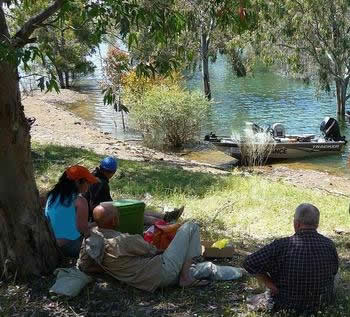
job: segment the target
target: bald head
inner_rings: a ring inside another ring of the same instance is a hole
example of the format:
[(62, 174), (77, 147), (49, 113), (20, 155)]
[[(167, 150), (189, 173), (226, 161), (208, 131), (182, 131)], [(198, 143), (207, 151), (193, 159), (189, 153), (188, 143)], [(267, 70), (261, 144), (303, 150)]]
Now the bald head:
[(99, 227), (105, 229), (115, 229), (116, 225), (116, 213), (113, 207), (111, 208), (106, 207), (106, 206), (99, 205), (94, 208), (93, 212), (93, 216), (94, 220), (98, 226)]
[(301, 226), (306, 227), (313, 227), (317, 228), (319, 223), (320, 213), (318, 209), (318, 208), (311, 204), (305, 203), (303, 203), (298, 206), (295, 211), (294, 218), (294, 223), (298, 222)]

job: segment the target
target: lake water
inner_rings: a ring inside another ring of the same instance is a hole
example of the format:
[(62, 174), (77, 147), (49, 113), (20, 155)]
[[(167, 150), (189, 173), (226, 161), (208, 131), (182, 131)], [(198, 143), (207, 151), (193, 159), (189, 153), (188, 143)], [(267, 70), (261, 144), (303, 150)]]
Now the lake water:
[[(263, 126), (271, 125), (277, 121), (285, 125), (287, 133), (304, 133), (319, 134), (319, 126), (324, 117), (329, 116), (334, 117), (336, 113), (336, 103), (335, 96), (321, 93), (317, 96), (313, 86), (306, 86), (299, 81), (287, 79), (275, 74), (267, 72), (261, 72), (245, 78), (238, 78), (232, 74), (230, 64), (223, 58), (218, 58), (216, 63), (210, 65), (210, 71), (213, 102), (208, 119), (203, 130), (203, 135), (211, 131), (219, 135), (231, 135), (233, 130), (240, 130), (243, 126), (245, 121), (251, 121)], [(136, 131), (123, 132), (119, 115), (117, 116), (112, 108), (103, 104), (103, 99), (98, 82), (102, 79), (101, 64), (98, 53), (93, 59), (97, 67), (95, 74), (84, 79), (79, 84), (79, 89), (91, 96), (86, 103), (73, 104), (70, 109), (82, 117), (95, 122), (97, 126), (103, 130), (111, 133), (121, 139), (131, 139), (140, 138)], [(344, 174), (350, 174), (346, 166), (350, 149), (347, 145), (343, 154), (297, 162), (288, 164), (303, 167), (309, 167)], [(202, 84), (200, 71), (188, 80), (188, 88), (193, 89), (201, 89)], [(340, 122), (341, 131), (350, 141), (350, 128), (348, 122)], [(107, 48), (103, 46), (101, 50), (103, 56)]]

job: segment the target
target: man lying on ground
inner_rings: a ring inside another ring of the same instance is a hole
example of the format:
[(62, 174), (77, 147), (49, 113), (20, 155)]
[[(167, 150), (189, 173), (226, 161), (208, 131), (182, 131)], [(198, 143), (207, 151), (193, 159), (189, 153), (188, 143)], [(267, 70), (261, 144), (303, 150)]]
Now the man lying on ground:
[(319, 224), (319, 210), (314, 206), (310, 204), (301, 204), (296, 209), (294, 216), (294, 225), (295, 233), (293, 236), (279, 239), (248, 256), (244, 262), (243, 267), (251, 274), (252, 274), (270, 290), (274, 303), (274, 310), (292, 310), (298, 313), (313, 313), (318, 311), (328, 304), (332, 302), (334, 298), (334, 279), (338, 269), (338, 257), (336, 249), (333, 242), (316, 231)]
[[(113, 206), (113, 200), (111, 196), (110, 191), (109, 181), (114, 175), (118, 167), (118, 160), (112, 156), (108, 156), (101, 160), (100, 166), (95, 169), (92, 174), (100, 180), (100, 182), (95, 184), (91, 185), (88, 190), (84, 195), (88, 202), (89, 206), (89, 217), (90, 221), (93, 221), (93, 212), (94, 208), (99, 208), (102, 213), (103, 209), (107, 209), (116, 211), (116, 207)], [(157, 221), (161, 219), (167, 222), (175, 221), (180, 218), (183, 212), (184, 207), (176, 208), (172, 211), (164, 214), (156, 212), (150, 211), (145, 211), (144, 216), (144, 221), (145, 225), (152, 225)]]
[(161, 287), (178, 284), (183, 287), (200, 286), (208, 284), (207, 280), (197, 280), (192, 277), (190, 273), (190, 268), (193, 258), (201, 255), (201, 249), (199, 229), (198, 225), (188, 222), (181, 226), (169, 246), (162, 254), (152, 245), (145, 241), (141, 235), (131, 235), (111, 230), (115, 228), (115, 223), (116, 219), (115, 214), (108, 209), (94, 209), (94, 218), (98, 226), (91, 233), (90, 237), (85, 240), (83, 244), (78, 262), (79, 268), (86, 273), (91, 273), (101, 269), (117, 279), (130, 285), (137, 288), (152, 292)]

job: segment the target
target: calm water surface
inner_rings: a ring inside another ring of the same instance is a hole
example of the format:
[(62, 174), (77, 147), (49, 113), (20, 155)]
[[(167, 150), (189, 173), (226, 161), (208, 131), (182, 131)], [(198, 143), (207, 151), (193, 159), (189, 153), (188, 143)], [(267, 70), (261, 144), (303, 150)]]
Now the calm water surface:
[[(236, 78), (232, 73), (230, 65), (223, 58), (219, 58), (216, 63), (211, 65), (210, 69), (212, 92), (214, 101), (202, 135), (212, 131), (220, 135), (231, 135), (232, 131), (239, 131), (244, 125), (244, 121), (251, 121), (264, 126), (279, 122), (284, 124), (288, 133), (306, 133), (319, 134), (319, 126), (325, 116), (336, 116), (336, 101), (334, 96), (325, 94), (316, 95), (313, 87), (304, 85), (300, 82), (284, 78), (273, 73), (263, 72), (258, 73), (251, 77), (241, 78)], [(103, 99), (98, 83), (102, 78), (101, 63), (98, 55), (93, 59), (97, 67), (95, 74), (82, 80), (79, 84), (81, 91), (90, 95), (89, 102), (74, 104), (69, 108), (82, 117), (95, 122), (97, 126), (103, 130), (111, 133), (121, 139), (131, 139), (140, 138), (136, 131), (123, 132), (119, 115), (116, 115), (111, 107), (103, 105)], [(346, 166), (349, 153), (349, 149), (347, 145), (343, 154), (328, 157), (289, 163), (291, 166), (312, 168), (350, 175)], [(200, 72), (188, 80), (188, 87), (192, 89), (201, 89), (202, 84)], [(350, 141), (350, 127), (348, 122), (341, 122), (342, 133)], [(102, 47), (102, 53), (106, 52), (106, 47)]]

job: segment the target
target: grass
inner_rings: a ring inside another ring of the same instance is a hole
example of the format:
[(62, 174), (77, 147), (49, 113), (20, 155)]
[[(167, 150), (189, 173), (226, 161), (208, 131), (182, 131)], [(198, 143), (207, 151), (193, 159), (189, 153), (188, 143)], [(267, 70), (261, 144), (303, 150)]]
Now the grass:
[[(225, 238), (231, 239), (236, 246), (247, 251), (254, 251), (260, 246), (278, 237), (293, 234), (292, 223), (293, 211), (299, 203), (308, 202), (315, 204), (321, 211), (320, 232), (332, 238), (336, 243), (341, 262), (337, 302), (336, 308), (331, 308), (321, 316), (346, 316), (350, 310), (349, 294), (350, 270), (349, 242), (347, 236), (335, 235), (333, 230), (338, 227), (350, 229), (350, 218), (348, 212), (348, 200), (313, 190), (307, 190), (277, 182), (267, 181), (261, 175), (244, 176), (233, 173), (228, 176), (186, 171), (163, 163), (148, 163), (121, 160), (117, 175), (111, 181), (112, 197), (117, 198), (133, 198), (142, 199), (147, 195), (149, 206), (185, 205), (185, 219), (194, 219), (201, 224), (203, 239), (214, 240)], [(262, 290), (253, 278), (246, 278), (241, 281), (214, 283), (208, 287), (200, 289), (190, 289), (170, 288), (158, 291), (154, 294), (149, 294), (124, 285), (116, 281), (99, 277), (76, 298), (70, 300), (49, 295), (48, 290), (54, 280), (53, 276), (34, 281), (30, 285), (0, 284), (0, 316), (40, 314), (51, 316), (240, 316), (269, 316), (262, 312), (249, 312), (245, 303), (246, 296)], [(39, 189), (44, 193), (55, 183), (66, 167), (73, 164), (81, 164), (91, 169), (97, 165), (101, 157), (93, 152), (75, 148), (33, 144), (33, 153), (35, 173)], [(239, 267), (244, 259), (238, 255), (224, 263)]]

